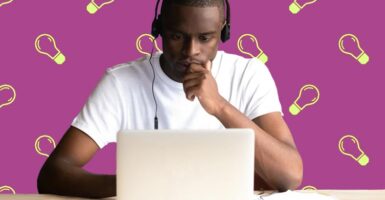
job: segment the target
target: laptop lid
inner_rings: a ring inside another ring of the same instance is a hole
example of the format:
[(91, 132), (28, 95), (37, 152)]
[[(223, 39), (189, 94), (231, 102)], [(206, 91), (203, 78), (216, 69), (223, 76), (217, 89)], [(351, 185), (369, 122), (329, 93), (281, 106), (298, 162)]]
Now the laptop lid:
[(118, 133), (117, 144), (117, 200), (123, 200), (246, 200), (253, 199), (254, 169), (254, 132), (250, 129), (224, 129), (222, 130), (129, 130)]

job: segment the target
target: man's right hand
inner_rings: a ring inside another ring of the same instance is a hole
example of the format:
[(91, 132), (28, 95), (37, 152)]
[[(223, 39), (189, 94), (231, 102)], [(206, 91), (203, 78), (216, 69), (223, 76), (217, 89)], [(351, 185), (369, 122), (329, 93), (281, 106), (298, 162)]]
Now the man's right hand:
[(39, 193), (46, 193), (67, 196), (75, 196), (89, 198), (101, 198), (113, 196), (116, 196), (116, 175), (102, 175), (92, 174), (86, 171), (82, 168), (95, 154), (99, 148), (95, 141), (82, 131), (76, 128), (71, 126), (65, 134), (55, 149), (46, 161), (41, 170), (37, 181), (37, 185)]

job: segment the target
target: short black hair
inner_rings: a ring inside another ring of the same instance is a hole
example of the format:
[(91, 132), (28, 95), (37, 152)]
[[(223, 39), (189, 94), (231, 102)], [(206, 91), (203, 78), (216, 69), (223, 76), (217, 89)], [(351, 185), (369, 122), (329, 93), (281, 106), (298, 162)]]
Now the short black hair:
[(167, 13), (167, 10), (168, 6), (173, 5), (193, 6), (194, 7), (218, 7), (220, 10), (221, 16), (224, 20), (225, 13), (224, 8), (225, 10), (225, 5), (224, 1), (226, 0), (163, 0), (162, 6), (161, 9), (161, 14), (163, 15)]

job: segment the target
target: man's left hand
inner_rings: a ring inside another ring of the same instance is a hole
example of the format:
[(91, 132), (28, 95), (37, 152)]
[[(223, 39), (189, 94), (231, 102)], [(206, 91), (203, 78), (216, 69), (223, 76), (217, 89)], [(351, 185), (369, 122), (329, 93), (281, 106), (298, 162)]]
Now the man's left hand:
[(186, 96), (186, 98), (192, 101), (197, 97), (200, 103), (205, 110), (211, 115), (215, 115), (219, 112), (226, 101), (223, 97), (219, 94), (216, 82), (214, 78), (211, 73), (212, 62), (210, 60), (203, 65), (195, 64), (196, 63), (191, 64), (183, 80), (183, 86)]

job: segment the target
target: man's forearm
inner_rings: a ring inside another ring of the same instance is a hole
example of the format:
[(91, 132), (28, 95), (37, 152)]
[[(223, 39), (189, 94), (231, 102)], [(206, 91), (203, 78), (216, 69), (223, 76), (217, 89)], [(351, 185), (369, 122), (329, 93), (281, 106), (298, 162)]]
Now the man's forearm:
[(67, 196), (73, 196), (89, 198), (102, 198), (107, 197), (116, 196), (116, 175), (98, 175), (90, 173), (81, 168), (62, 163), (60, 166), (49, 166), (49, 164), (43, 167), (39, 175), (38, 182), (38, 187), (39, 193), (46, 193)]
[(302, 176), (302, 161), (299, 154), (295, 148), (287, 144), (280, 141), (269, 134), (262, 129), (256, 124), (228, 102), (224, 100), (222, 108), (215, 115), (226, 128), (250, 128), (254, 130), (255, 134), (255, 167), (256, 173), (260, 176), (272, 187), (279, 190), (284, 190), (296, 188), (300, 184)]

